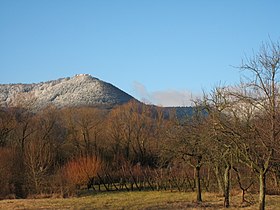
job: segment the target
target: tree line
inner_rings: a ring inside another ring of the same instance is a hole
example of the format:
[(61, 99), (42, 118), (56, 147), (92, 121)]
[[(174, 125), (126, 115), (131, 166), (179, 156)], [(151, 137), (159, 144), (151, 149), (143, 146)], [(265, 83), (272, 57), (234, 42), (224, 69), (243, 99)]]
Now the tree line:
[(59, 194), (63, 196), (69, 196), (84, 186), (88, 185), (100, 176), (106, 176), (113, 185), (120, 178), (128, 176), (134, 178), (135, 168), (143, 172), (146, 180), (155, 179), (163, 171), (169, 171), (169, 176), (174, 180), (178, 177), (192, 177), (193, 185), (189, 185), (197, 194), (197, 202), (203, 202), (202, 190), (218, 192), (224, 197), (224, 207), (230, 207), (230, 193), (235, 190), (240, 190), (242, 194), (242, 202), (248, 202), (246, 195), (250, 193), (259, 193), (259, 209), (265, 209), (265, 194), (279, 192), (280, 161), (279, 150), (280, 141), (279, 78), (280, 46), (278, 42), (269, 42), (262, 45), (258, 53), (251, 58), (245, 59), (240, 66), (243, 75), (241, 83), (234, 86), (219, 86), (204, 95), (200, 100), (196, 100), (192, 115), (178, 119), (175, 112), (166, 113), (163, 108), (147, 105), (134, 101), (128, 103), (109, 110), (91, 107), (82, 107), (58, 109), (54, 107), (50, 107), (35, 113), (23, 108), (9, 108), (0, 110), (0, 194), (2, 198), (13, 196), (17, 198), (39, 195)]

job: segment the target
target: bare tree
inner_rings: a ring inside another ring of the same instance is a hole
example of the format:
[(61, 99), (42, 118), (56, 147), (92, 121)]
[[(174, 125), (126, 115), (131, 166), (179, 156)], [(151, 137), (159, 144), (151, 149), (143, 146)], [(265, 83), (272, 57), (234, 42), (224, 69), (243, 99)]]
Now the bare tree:
[(242, 63), (240, 68), (248, 73), (248, 75), (243, 86), (243, 91), (238, 93), (238, 92), (232, 95), (243, 102), (248, 104), (254, 108), (254, 124), (250, 126), (254, 131), (254, 142), (258, 147), (249, 148), (249, 151), (241, 154), (247, 164), (254, 168), (258, 172), (259, 176), (260, 193), (259, 196), (259, 210), (265, 209), (266, 181), (267, 172), (270, 170), (278, 149), (276, 147), (279, 143), (279, 134), (280, 130), (279, 123), (279, 87), (280, 53), (280, 46), (278, 42), (271, 42), (262, 45), (258, 54)]
[(115, 146), (114, 151), (115, 149), (118, 155), (119, 155), (123, 154), (124, 156), (127, 160), (132, 159), (132, 139), (133, 127), (132, 116), (135, 110), (135, 106), (138, 106), (133, 102), (128, 102), (130, 103), (120, 106), (117, 107), (113, 110), (112, 110), (109, 116), (109, 122), (110, 120), (109, 126), (110, 136)]
[(48, 180), (47, 177), (55, 172), (54, 166), (55, 164), (55, 158), (57, 150), (57, 146), (61, 143), (61, 139), (60, 135), (64, 132), (58, 124), (58, 117), (56, 108), (50, 107), (36, 114), (33, 118), (33, 124), (34, 132), (29, 136), (29, 141), (25, 143), (24, 154), (24, 163), (29, 184), (32, 193), (32, 189), (34, 189), (33, 193), (39, 193), (43, 191), (42, 186), (47, 183)]
[(8, 143), (10, 133), (15, 129), (16, 125), (15, 115), (14, 114), (12, 110), (1, 110), (0, 108), (0, 147), (3, 147), (7, 145)]
[(35, 193), (41, 193), (42, 191), (42, 187), (45, 181), (49, 171), (53, 165), (54, 155), (54, 154), (51, 149), (51, 145), (47, 142), (45, 142), (41, 140), (32, 140), (27, 143), (26, 146), (24, 157), (27, 175), (30, 186), (29, 190), (35, 189), (34, 190)]
[(13, 133), (12, 135), (12, 139), (14, 140), (16, 145), (18, 145), (20, 149), (22, 154), (23, 154), (25, 149), (25, 145), (30, 137), (35, 131), (36, 130), (34, 125), (33, 123), (33, 119), (34, 115), (28, 111), (23, 109), (17, 109), (16, 111), (15, 109), (16, 128)]
[(217, 178), (218, 185), (219, 191), (223, 193), (224, 197), (224, 207), (228, 208), (230, 205), (230, 182), (231, 178), (230, 176), (230, 172), (233, 166), (233, 158), (234, 152), (232, 148), (232, 136), (228, 134), (230, 133), (227, 127), (231, 128), (231, 123), (230, 118), (227, 117), (227, 111), (231, 106), (227, 98), (227, 95), (224, 88), (220, 87), (217, 87), (208, 95), (205, 94), (204, 99), (202, 102), (202, 106), (204, 106), (207, 111), (208, 119), (207, 117), (208, 127), (209, 145), (213, 145), (208, 149), (209, 155), (209, 159), (212, 164), (214, 164), (214, 171)]
[(207, 159), (207, 151), (208, 151), (206, 142), (208, 137), (205, 129), (207, 129), (206, 120), (203, 110), (198, 106), (192, 116), (189, 116), (186, 120), (182, 121), (175, 121), (167, 133), (167, 137), (166, 142), (163, 146), (164, 147), (163, 151), (163, 155), (172, 161), (172, 159), (177, 160), (182, 160), (194, 169), (194, 175), (196, 191), (197, 199), (196, 197), (197, 202), (202, 202), (201, 177), (201, 169), (202, 165), (206, 163)]
[(132, 101), (127, 104), (118, 107), (111, 111), (108, 117), (108, 127), (107, 131), (113, 147), (112, 149), (116, 155), (120, 155), (131, 161), (135, 163), (141, 163), (141, 165), (149, 165), (153, 164), (152, 156), (156, 156), (157, 142), (157, 138), (159, 134), (159, 127), (163, 125), (162, 118), (161, 114), (155, 110), (150, 107), (135, 101)]
[(64, 110), (64, 117), (65, 125), (68, 131), (68, 137), (71, 143), (75, 146), (78, 151), (78, 153), (82, 153), (84, 155), (94, 155), (98, 156), (99, 150), (98, 152), (100, 142), (99, 141), (102, 129), (103, 129), (103, 124), (102, 124), (104, 116), (104, 112), (96, 108), (90, 107), (82, 107), (69, 109)]
[(221, 126), (225, 133), (232, 141), (231, 146), (239, 160), (255, 171), (259, 177), (259, 210), (265, 209), (266, 182), (267, 172), (271, 169), (272, 165), (276, 158), (279, 151), (277, 147), (279, 144), (279, 134), (280, 130), (279, 123), (279, 78), (280, 48), (279, 43), (270, 42), (262, 45), (259, 52), (253, 57), (242, 62), (240, 69), (244, 70), (245, 75), (243, 80), (239, 86), (223, 88), (223, 96), (226, 102), (224, 107), (221, 111), (221, 106), (215, 108), (226, 116), (225, 121)]

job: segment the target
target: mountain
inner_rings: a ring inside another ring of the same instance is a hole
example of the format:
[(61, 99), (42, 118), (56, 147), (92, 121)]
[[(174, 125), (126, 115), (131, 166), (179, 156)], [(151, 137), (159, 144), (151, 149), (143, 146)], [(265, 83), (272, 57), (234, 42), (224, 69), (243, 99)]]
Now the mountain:
[(31, 84), (4, 84), (0, 85), (0, 107), (27, 107), (34, 110), (39, 110), (51, 105), (53, 105), (59, 108), (64, 107), (91, 106), (103, 106), (110, 107), (123, 104), (133, 99), (133, 97), (109, 83), (102, 81), (87, 74), (80, 74), (73, 77), (63, 78), (51, 81)]

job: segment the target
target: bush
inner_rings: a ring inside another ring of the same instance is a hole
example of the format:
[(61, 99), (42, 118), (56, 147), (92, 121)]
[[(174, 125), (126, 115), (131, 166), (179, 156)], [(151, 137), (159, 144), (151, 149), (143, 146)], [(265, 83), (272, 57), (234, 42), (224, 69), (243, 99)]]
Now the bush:
[(94, 156), (85, 156), (87, 157), (82, 157), (76, 158), (70, 161), (63, 167), (62, 171), (62, 175), (65, 179), (69, 187), (75, 187), (76, 189), (79, 188), (84, 185), (87, 185), (89, 181), (93, 178), (97, 176), (97, 173), (101, 173), (100, 172), (102, 168), (102, 162), (98, 157)]

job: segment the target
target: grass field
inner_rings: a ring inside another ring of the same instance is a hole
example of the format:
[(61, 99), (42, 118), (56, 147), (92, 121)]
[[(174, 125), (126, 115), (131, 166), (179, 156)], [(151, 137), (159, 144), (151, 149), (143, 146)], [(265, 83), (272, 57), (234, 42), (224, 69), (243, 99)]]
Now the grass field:
[[(204, 202), (200, 204), (195, 203), (195, 194), (190, 192), (185, 193), (183, 192), (162, 192), (146, 191), (144, 192), (112, 192), (87, 195), (75, 198), (66, 198), (30, 199), (4, 200), (0, 201), (0, 209), (73, 209), (138, 209), (147, 209), (151, 210), (164, 209), (216, 209), (223, 209), (223, 198), (213, 193), (204, 193), (203, 198)], [(236, 195), (231, 197), (231, 203), (232, 205), (231, 210), (236, 209), (252, 210), (257, 209), (257, 203), (249, 206), (240, 203), (241, 197)], [(276, 210), (280, 209), (280, 196), (267, 196), (267, 209)]]

